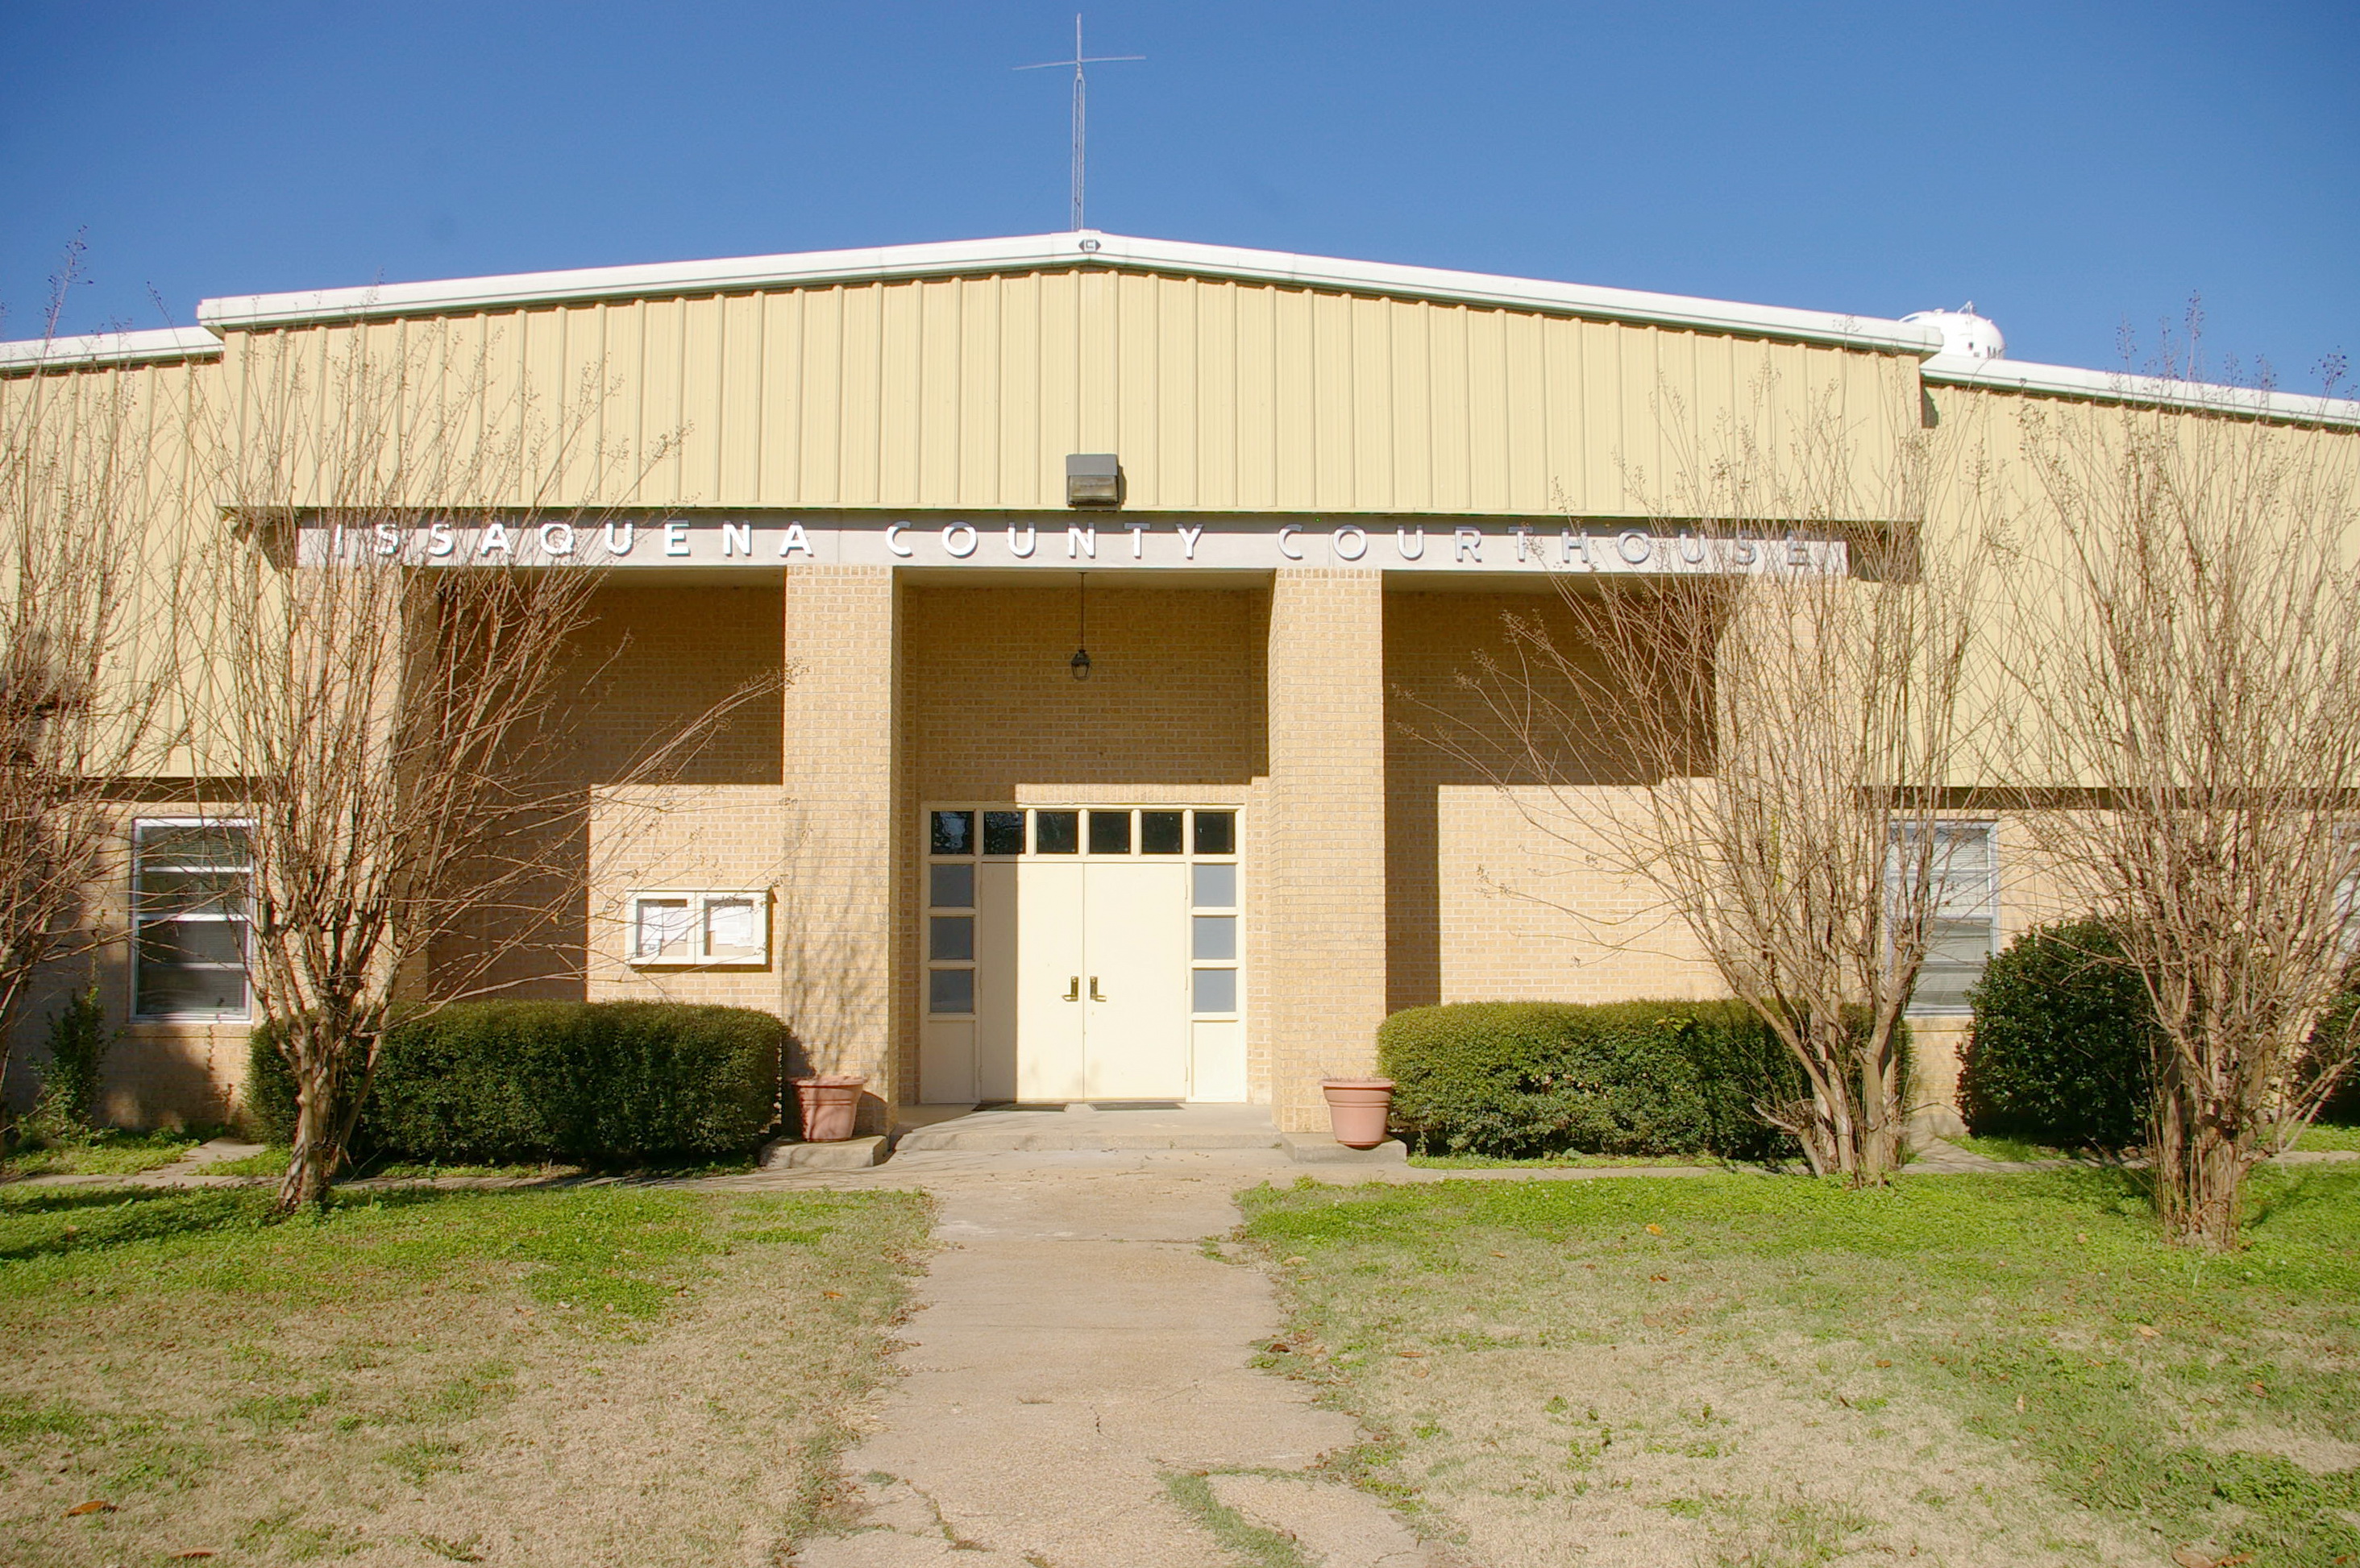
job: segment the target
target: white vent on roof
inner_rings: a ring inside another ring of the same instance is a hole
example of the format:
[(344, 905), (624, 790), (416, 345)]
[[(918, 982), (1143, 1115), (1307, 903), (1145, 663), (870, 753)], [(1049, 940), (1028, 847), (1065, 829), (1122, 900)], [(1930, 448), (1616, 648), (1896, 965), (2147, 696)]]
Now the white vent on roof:
[(1914, 312), (1901, 318), (1904, 322), (1935, 326), (1942, 332), (1944, 355), (1981, 361), (2005, 357), (2005, 339), (1995, 323), (1975, 312), (1972, 300), (1957, 310), (1939, 310)]

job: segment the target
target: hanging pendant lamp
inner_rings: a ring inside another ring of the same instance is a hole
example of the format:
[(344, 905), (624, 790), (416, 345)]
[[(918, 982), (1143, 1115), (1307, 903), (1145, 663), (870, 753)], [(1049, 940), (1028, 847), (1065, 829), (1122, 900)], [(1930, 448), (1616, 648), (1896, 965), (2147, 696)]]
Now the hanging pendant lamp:
[(1067, 662), (1070, 672), (1076, 681), (1087, 681), (1090, 675), (1091, 660), (1087, 647), (1087, 573), (1077, 573), (1077, 605), (1078, 618), (1076, 648)]

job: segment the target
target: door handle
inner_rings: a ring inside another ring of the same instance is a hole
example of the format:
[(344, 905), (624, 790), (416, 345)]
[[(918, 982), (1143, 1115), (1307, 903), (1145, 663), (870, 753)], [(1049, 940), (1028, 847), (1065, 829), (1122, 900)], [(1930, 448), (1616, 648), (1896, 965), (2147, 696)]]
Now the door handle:
[(1091, 975), (1090, 980), (1090, 988), (1089, 996), (1092, 1001), (1103, 1002), (1108, 999), (1100, 993), (1098, 975)]
[(1080, 976), (1069, 976), (1069, 987), (1063, 999), (1070, 1002), (1080, 1000)]

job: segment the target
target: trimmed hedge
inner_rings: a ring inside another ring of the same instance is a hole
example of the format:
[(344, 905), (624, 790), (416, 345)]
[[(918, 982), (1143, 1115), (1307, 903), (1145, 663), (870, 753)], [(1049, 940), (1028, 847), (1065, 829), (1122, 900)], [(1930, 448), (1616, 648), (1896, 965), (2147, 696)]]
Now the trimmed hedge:
[[(2316, 1120), (2324, 1125), (2360, 1127), (2360, 1062), (2347, 1063), (2336, 1090), (2323, 1105)], [(2333, 1041), (2340, 1050), (2354, 1029), (2354, 1013), (2360, 1008), (2360, 984), (2347, 974), (2347, 990), (2319, 1025), (2313, 1039)], [(2306, 1065), (2316, 1067), (2315, 1060)]]
[(1408, 1009), (1390, 1016), (1377, 1032), (1382, 1070), (1395, 1081), (1394, 1118), (1406, 1136), (1429, 1150), (1524, 1158), (1568, 1151), (1624, 1155), (1713, 1154), (1743, 1160), (1785, 1158), (1796, 1152), (1792, 1138), (1763, 1123), (1754, 1105), (1792, 1101), (1805, 1094), (1801, 1073), (1782, 1044), (1750, 1008), (1734, 1001), (1634, 1001), (1593, 1005), (1528, 1002), (1467, 1003)]
[(2143, 983), (2103, 922), (2086, 919), (2027, 930), (1991, 959), (1969, 996), (1974, 1020), (1961, 1053), (1960, 1107), (1971, 1132), (2019, 1138), (2068, 1148), (2122, 1149), (2146, 1140), (2156, 1027)]
[[(776, 1121), (786, 1031), (780, 1018), (753, 1009), (665, 1003), (516, 1002), (459, 1003), (389, 1030), (359, 1124), (354, 1152), (441, 1163), (496, 1163), (542, 1160), (598, 1165), (639, 1162), (658, 1156), (710, 1158), (743, 1153)], [(294, 1122), (293, 1083), (266, 1023), (253, 1032), (248, 1101), (259, 1129), (275, 1141), (286, 1141)]]

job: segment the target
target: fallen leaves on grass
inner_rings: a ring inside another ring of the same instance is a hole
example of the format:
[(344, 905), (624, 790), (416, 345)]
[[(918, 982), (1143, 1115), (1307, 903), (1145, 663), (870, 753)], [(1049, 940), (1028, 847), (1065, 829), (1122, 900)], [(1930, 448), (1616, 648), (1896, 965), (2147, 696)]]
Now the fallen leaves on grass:
[(116, 1511), (116, 1505), (103, 1499), (90, 1499), (65, 1510), (66, 1518), (82, 1517), (104, 1512)]

